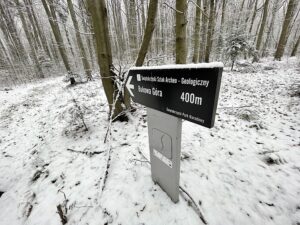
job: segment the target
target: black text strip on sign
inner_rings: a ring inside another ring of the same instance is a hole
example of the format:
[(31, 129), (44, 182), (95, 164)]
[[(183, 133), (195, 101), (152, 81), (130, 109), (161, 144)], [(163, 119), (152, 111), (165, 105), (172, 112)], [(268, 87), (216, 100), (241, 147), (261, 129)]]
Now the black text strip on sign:
[(168, 114), (190, 121), (209, 128), (213, 127), (219, 94), (223, 65), (222, 63), (207, 63), (203, 64), (181, 65), (146, 67), (135, 67), (130, 69), (126, 83), (126, 86), (131, 96), (133, 101)]

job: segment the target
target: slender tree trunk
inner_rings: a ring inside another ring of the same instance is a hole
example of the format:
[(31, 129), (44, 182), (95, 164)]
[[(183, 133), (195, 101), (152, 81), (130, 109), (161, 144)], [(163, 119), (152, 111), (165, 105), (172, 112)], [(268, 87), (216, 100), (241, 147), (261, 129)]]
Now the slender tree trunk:
[(159, 0), (150, 0), (149, 4), (148, 13), (147, 22), (142, 43), (135, 65), (138, 66), (142, 66), (146, 55), (148, 50), (155, 26), (155, 20), (157, 11), (158, 1)]
[(249, 32), (248, 32), (251, 36), (251, 34), (253, 27), (254, 21), (256, 17), (257, 12), (257, 8), (258, 0), (255, 0), (255, 4), (252, 17), (249, 29)]
[(8, 31), (14, 44), (17, 48), (21, 58), (23, 58), (23, 61), (27, 61), (27, 58), (25, 49), (22, 43), (18, 34), (17, 29), (14, 22), (9, 10), (6, 8), (3, 7), (7, 7), (6, 5), (0, 2), (0, 12), (3, 17)]
[(29, 28), (26, 22), (25, 18), (21, 9), (21, 6), (19, 0), (14, 0), (15, 4), (17, 5), (17, 9), (22, 23), (23, 28), (25, 32), (25, 34), (31, 49), (31, 54), (33, 59), (34, 65), (36, 69), (37, 76), (40, 78), (44, 78), (44, 75), (40, 64), (37, 57), (35, 50), (34, 44), (30, 34)]
[(215, 11), (214, 7), (215, 2), (214, 0), (210, 0), (210, 13), (209, 18), (208, 31), (206, 44), (205, 55), (205, 62), (209, 62), (210, 56), (211, 51), (212, 47), (214, 28), (214, 19)]
[(281, 60), (281, 58), (283, 55), (288, 38), (288, 32), (291, 21), (293, 18), (295, 9), (297, 5), (297, 1), (299, 0), (289, 0), (288, 7), (285, 16), (284, 23), (283, 23), (279, 41), (277, 47), (274, 58), (276, 59), (274, 60)]
[(266, 26), (266, 22), (268, 14), (268, 12), (269, 0), (265, 0), (263, 14), (262, 21), (260, 27), (259, 33), (257, 39), (256, 46), (256, 50), (258, 50), (259, 52), (261, 45), (263, 36), (265, 27)]
[(176, 64), (185, 64), (186, 62), (187, 53), (186, 42), (186, 30), (187, 20), (186, 18), (187, 4), (186, 0), (176, 0), (176, 30)]
[(31, 0), (27, 0), (30, 8), (30, 12), (32, 16), (33, 22), (36, 26), (38, 34), (39, 37), (44, 50), (47, 55), (51, 60), (52, 58), (47, 42), (46, 38), (44, 33), (40, 27), (40, 25), (36, 17), (36, 15), (33, 7), (32, 2)]
[(81, 59), (83, 64), (87, 79), (90, 80), (92, 79), (91, 70), (90, 64), (89, 64), (86, 53), (84, 47), (84, 45), (79, 32), (79, 26), (77, 21), (76, 16), (73, 5), (72, 0), (67, 0), (69, 9), (75, 30), (77, 43), (80, 51)]
[(195, 21), (194, 36), (194, 50), (192, 62), (195, 63), (197, 63), (199, 59), (199, 55), (200, 39), (200, 23), (201, 15), (200, 11), (201, 5), (201, 0), (197, 0), (196, 13)]
[(262, 52), (262, 56), (264, 57), (268, 55), (267, 52), (266, 52), (269, 45), (270, 40), (271, 38), (271, 34), (273, 31), (273, 25), (274, 27), (276, 13), (278, 9), (279, 0), (275, 0), (273, 4), (274, 4), (272, 10), (272, 15), (269, 27), (268, 27), (266, 40), (263, 47)]
[(223, 57), (223, 53), (222, 55), (223, 50), (224, 40), (223, 33), (224, 27), (223, 29), (225, 18), (226, 6), (227, 2), (226, 1), (228, 0), (222, 0), (222, 13), (220, 25), (220, 33), (218, 38), (217, 49), (217, 61), (221, 60)]
[(300, 35), (299, 35), (297, 40), (292, 50), (291, 57), (296, 56), (300, 42)]
[[(62, 58), (63, 62), (68, 74), (71, 76), (72, 74), (71, 67), (69, 63), (68, 57), (63, 40), (62, 36), (57, 23), (57, 19), (54, 8), (53, 7), (53, 0), (48, 0), (50, 4), (49, 5), (49, 9), (46, 0), (41, 0), (44, 8), (46, 12), (49, 22), (55, 38), (56, 42), (58, 46), (59, 51)], [(73, 77), (70, 77), (70, 83), (74, 85), (75, 81)]]
[(202, 13), (202, 17), (201, 34), (201, 39), (199, 53), (199, 62), (203, 62), (204, 61), (205, 53), (206, 40), (207, 32), (207, 24), (208, 20), (207, 16), (208, 12), (208, 0), (203, 0), (203, 8), (204, 12)]
[(129, 41), (129, 46), (132, 60), (136, 60), (135, 59), (137, 55), (137, 50), (138, 46), (137, 41), (137, 23), (136, 21), (137, 19), (135, 7), (135, 0), (123, 0), (127, 3), (124, 4), (128, 7), (126, 7), (127, 17), (127, 22)]
[[(96, 42), (97, 49), (98, 63), (99, 64), (102, 82), (109, 106), (110, 111), (110, 115), (113, 120), (119, 120), (126, 119), (126, 115), (124, 113), (122, 105), (121, 97), (121, 90), (119, 90), (115, 82), (116, 80), (116, 76), (111, 69), (112, 65), (112, 60), (111, 49), (108, 31), (109, 31), (108, 26), (107, 10), (106, 7), (105, 0), (87, 0), (88, 11), (90, 12), (92, 19)], [(129, 103), (125, 103), (126, 107)]]

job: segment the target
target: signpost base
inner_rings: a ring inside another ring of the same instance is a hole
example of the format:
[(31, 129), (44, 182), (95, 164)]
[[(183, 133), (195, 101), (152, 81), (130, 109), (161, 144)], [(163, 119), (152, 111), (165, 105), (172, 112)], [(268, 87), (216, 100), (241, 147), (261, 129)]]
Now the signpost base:
[(148, 131), (150, 151), (151, 171), (153, 181), (156, 183), (169, 195), (173, 202), (178, 202), (179, 198), (179, 189), (180, 167), (181, 141), (182, 120), (177, 117), (172, 116), (150, 108), (147, 108), (148, 126)]

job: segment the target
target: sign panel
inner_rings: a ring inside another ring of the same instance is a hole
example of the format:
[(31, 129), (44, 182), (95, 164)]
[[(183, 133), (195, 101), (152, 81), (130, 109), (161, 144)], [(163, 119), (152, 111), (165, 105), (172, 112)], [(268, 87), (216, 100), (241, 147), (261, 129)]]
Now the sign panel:
[(145, 67), (134, 67), (130, 69), (126, 83), (126, 86), (131, 96), (133, 101), (173, 116), (187, 120), (209, 128), (214, 127), (214, 121), (217, 105), (223, 67), (223, 63), (203, 63), (199, 64), (190, 64), (163, 66)]

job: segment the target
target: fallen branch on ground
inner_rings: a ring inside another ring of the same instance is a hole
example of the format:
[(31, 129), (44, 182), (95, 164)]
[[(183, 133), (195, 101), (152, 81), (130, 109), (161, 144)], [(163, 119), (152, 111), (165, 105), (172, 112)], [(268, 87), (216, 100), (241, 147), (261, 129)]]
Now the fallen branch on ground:
[(95, 151), (91, 152), (85, 151), (78, 151), (73, 149), (67, 148), (68, 151), (77, 153), (84, 154), (90, 157), (96, 154), (100, 154), (104, 152), (105, 151)]

